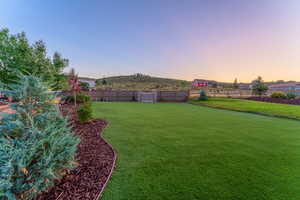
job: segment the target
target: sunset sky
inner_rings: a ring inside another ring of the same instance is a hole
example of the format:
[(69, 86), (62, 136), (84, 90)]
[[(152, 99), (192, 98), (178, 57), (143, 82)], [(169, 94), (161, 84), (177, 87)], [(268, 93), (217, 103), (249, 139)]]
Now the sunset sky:
[(44, 40), (47, 44), (50, 54), (57, 50), (70, 60), (70, 66), (76, 69), (83, 76), (99, 77), (115, 75), (126, 75), (136, 73), (143, 73), (156, 76), (191, 80), (195, 78), (201, 78), (232, 82), (236, 78), (242, 82), (248, 82), (260, 75), (267, 81), (274, 80), (300, 80), (300, 0), (105, 0), (90, 0), (86, 1), (78, 0), (57, 0), (47, 1), (33, 0), (29, 1), (19, 0), (1, 0), (0, 13), (0, 28), (9, 28), (13, 34), (24, 30), (31, 41)]

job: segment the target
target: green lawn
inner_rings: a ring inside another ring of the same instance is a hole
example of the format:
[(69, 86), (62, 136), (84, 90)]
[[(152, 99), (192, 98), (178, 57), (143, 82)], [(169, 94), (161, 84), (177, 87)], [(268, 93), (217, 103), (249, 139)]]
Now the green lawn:
[(204, 105), (217, 108), (220, 108), (247, 112), (258, 113), (272, 116), (285, 117), (293, 119), (299, 119), (300, 121), (300, 106), (296, 105), (279, 104), (275, 103), (262, 102), (250, 100), (235, 99), (225, 98), (210, 98), (209, 100), (205, 101), (191, 100), (190, 102), (193, 104)]
[(300, 200), (300, 121), (268, 117), (246, 113), (222, 110), (182, 103), (158, 103), (154, 104), (132, 103), (97, 102), (93, 104), (95, 116), (108, 120), (111, 124), (105, 131), (105, 137), (114, 147), (118, 153), (117, 167), (109, 184), (104, 193), (103, 200), (250, 200)]

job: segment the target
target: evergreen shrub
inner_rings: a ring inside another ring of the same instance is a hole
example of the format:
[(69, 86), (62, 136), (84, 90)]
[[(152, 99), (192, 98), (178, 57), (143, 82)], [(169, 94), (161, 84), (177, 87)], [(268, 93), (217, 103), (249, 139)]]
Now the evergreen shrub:
[(91, 120), (92, 118), (92, 111), (91, 102), (89, 101), (81, 105), (77, 111), (78, 119), (81, 123), (85, 123)]
[(208, 100), (208, 97), (205, 91), (205, 90), (202, 89), (200, 92), (200, 96), (199, 96), (198, 100), (202, 100), (203, 101)]
[(14, 200), (18, 199), (27, 200), (33, 199), (37, 194), (43, 192), (53, 185), (55, 180), (59, 179), (69, 170), (75, 167), (75, 155), (79, 139), (73, 135), (69, 123), (61, 114), (57, 106), (52, 103), (57, 95), (48, 90), (46, 85), (38, 78), (31, 76), (22, 76), (19, 83), (6, 87), (2, 91), (7, 95), (18, 99), (18, 103), (11, 105), (15, 113), (4, 116), (0, 121), (0, 199), (10, 200)]
[(296, 92), (290, 91), (286, 94), (286, 98), (289, 99), (294, 99), (298, 96), (294, 93)]

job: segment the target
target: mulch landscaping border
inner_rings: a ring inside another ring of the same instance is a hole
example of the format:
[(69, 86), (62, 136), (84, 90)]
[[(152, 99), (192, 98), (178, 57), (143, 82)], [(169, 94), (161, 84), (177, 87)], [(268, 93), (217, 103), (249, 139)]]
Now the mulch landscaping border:
[[(106, 187), (111, 177), (113, 172), (116, 167), (117, 154), (113, 147), (103, 138), (102, 138), (103, 140), (106, 144), (107, 145), (110, 147), (113, 152), (114, 155), (112, 167), (108, 176), (104, 184), (101, 189), (101, 190), (95, 200), (97, 200), (101, 198), (103, 194), (104, 190)], [(107, 128), (109, 125), (108, 123)]]
[(76, 158), (78, 165), (76, 168), (66, 173), (66, 174), (61, 180), (56, 182), (54, 186), (45, 192), (36, 197), (35, 200), (96, 200), (100, 199), (111, 177), (116, 165), (117, 154), (113, 147), (102, 137), (103, 129), (107, 127), (108, 123), (104, 120), (98, 119), (93, 120), (87, 123), (81, 124), (77, 119), (75, 111), (76, 107), (69, 105), (63, 105), (61, 108), (63, 114), (69, 116), (75, 135), (81, 138), (81, 142), (78, 146)]

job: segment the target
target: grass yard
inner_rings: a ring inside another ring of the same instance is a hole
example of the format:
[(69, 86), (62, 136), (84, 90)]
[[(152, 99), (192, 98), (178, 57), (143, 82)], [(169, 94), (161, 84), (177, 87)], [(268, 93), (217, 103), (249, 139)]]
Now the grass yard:
[(300, 200), (300, 122), (293, 120), (275, 118), (246, 113), (215, 109), (188, 104), (172, 103), (130, 103), (98, 102), (93, 104), (94, 113), (96, 117), (104, 118), (110, 122), (110, 126), (105, 131), (104, 136), (118, 152), (118, 158), (117, 167), (104, 193), (103, 200)]
[(290, 118), (292, 119), (296, 119), (300, 120), (300, 106), (298, 105), (278, 104), (276, 103), (262, 102), (250, 100), (235, 99), (225, 98), (210, 98), (209, 100), (205, 101), (192, 100), (190, 101), (192, 104), (203, 105), (218, 108), (228, 109), (238, 111), (257, 113), (273, 116)]

